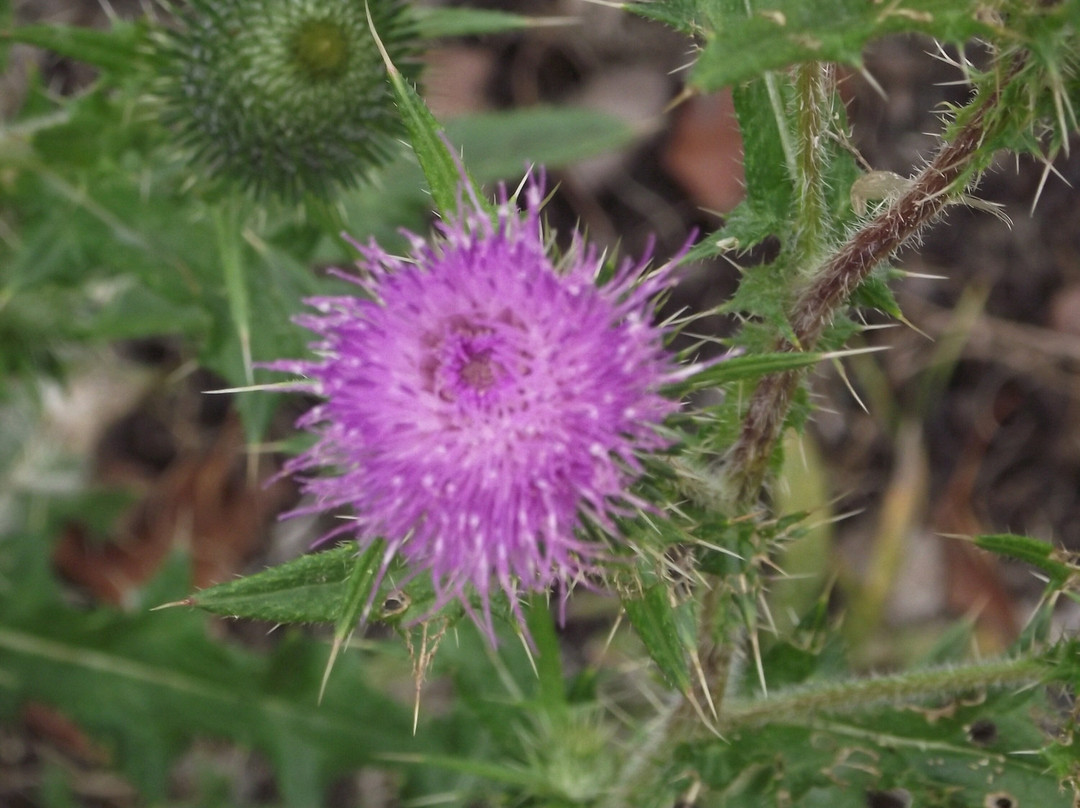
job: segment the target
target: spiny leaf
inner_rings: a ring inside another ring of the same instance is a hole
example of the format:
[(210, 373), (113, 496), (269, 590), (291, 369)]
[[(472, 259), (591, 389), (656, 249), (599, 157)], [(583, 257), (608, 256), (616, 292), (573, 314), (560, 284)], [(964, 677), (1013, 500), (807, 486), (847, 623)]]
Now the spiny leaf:
[(997, 31), (979, 12), (980, 4), (971, 0), (903, 0), (887, 3), (868, 3), (863, 0), (774, 0), (760, 4), (748, 15), (743, 4), (730, 4), (722, 0), (700, 0), (699, 5), (708, 10), (699, 16), (711, 26), (706, 32), (706, 44), (691, 75), (691, 83), (702, 90), (710, 91), (737, 84), (760, 75), (764, 71), (777, 70), (798, 62), (825, 61), (856, 65), (860, 63), (862, 49), (870, 40), (892, 33), (919, 32), (952, 42), (961, 42), (974, 37), (993, 39)]
[(362, 552), (355, 555), (346, 583), (345, 596), (339, 606), (339, 614), (335, 624), (333, 644), (330, 656), (327, 662), (320, 691), (320, 701), (340, 650), (359, 623), (365, 620), (373, 602), (376, 588), (379, 583), (379, 572), (384, 553), (385, 541), (380, 539), (372, 543)]
[(988, 551), (1023, 561), (1045, 572), (1049, 578), (1050, 586), (1057, 589), (1076, 576), (1080, 569), (1073, 560), (1051, 543), (1030, 537), (1013, 534), (985, 534), (974, 537), (975, 545)]
[(814, 352), (774, 352), (776, 353), (751, 354), (729, 358), (710, 366), (680, 385), (678, 389), (686, 391), (704, 389), (740, 381), (754, 379), (772, 373), (801, 369), (815, 365), (828, 355)]
[(252, 618), (281, 623), (308, 623), (319, 622), (334, 623), (342, 613), (342, 604), (347, 596), (347, 587), (357, 552), (355, 544), (348, 543), (326, 551), (301, 557), (250, 576), (199, 591), (183, 602), (218, 615)]
[(394, 65), (379, 39), (368, 9), (368, 19), (372, 34), (383, 57), (400, 114), (408, 132), (411, 144), (426, 178), (437, 210), (445, 216), (453, 216), (458, 212), (462, 184), (470, 185), (476, 199), (482, 199), (472, 182), (451, 152), (440, 126), (419, 94)]
[(152, 802), (163, 798), (173, 758), (196, 737), (224, 737), (261, 750), (273, 762), (283, 803), (294, 807), (319, 804), (330, 777), (369, 763), (386, 751), (424, 751), (424, 741), (412, 739), (407, 709), (366, 686), (357, 659), (343, 660), (320, 708), (315, 704), (326, 647), (295, 634), (284, 635), (273, 652), (262, 656), (212, 641), (206, 625), (207, 616), (185, 610), (127, 614), (108, 609), (82, 610), (63, 605), (54, 582), (34, 561), (28, 574), (0, 595), (0, 717), (9, 718), (30, 700), (55, 706), (112, 749), (115, 763)]
[[(728, 805), (771, 805), (778, 799), (791, 800), (791, 804), (859, 808), (870, 803), (867, 794), (903, 789), (915, 796), (918, 805), (940, 805), (955, 808), (984, 808), (988, 805), (1039, 806), (1043, 808), (1069, 808), (1072, 799), (1059, 789), (1056, 778), (1046, 775), (1047, 757), (1041, 750), (1045, 742), (1032, 719), (1041, 701), (1035, 691), (993, 693), (983, 698), (952, 702), (925, 709), (876, 708), (856, 719), (817, 718), (805, 725), (776, 723), (752, 729), (726, 732), (723, 740), (685, 745), (673, 760), (672, 771), (689, 769), (701, 774), (706, 784), (726, 796)], [(1011, 798), (999, 803), (994, 795)]]
[(654, 661), (667, 680), (682, 693), (689, 693), (692, 683), (686, 639), (686, 633), (680, 626), (680, 617), (671, 602), (669, 588), (660, 581), (644, 587), (639, 597), (623, 597), (622, 602), (628, 618)]
[(856, 290), (852, 297), (852, 301), (854, 305), (867, 307), (879, 310), (896, 319), (903, 319), (903, 314), (888, 283), (887, 273), (875, 272), (870, 275)]
[[(302, 556), (252, 575), (204, 589), (167, 606), (193, 606), (218, 615), (256, 619), (279, 623), (328, 623), (342, 626), (349, 624), (355, 607), (345, 609), (343, 605), (351, 601), (363, 603), (367, 577), (373, 575), (381, 555), (371, 556), (371, 547), (362, 555), (352, 541), (328, 550)], [(414, 577), (404, 589), (388, 589), (373, 618), (392, 624), (406, 623), (427, 614), (436, 598), (430, 576), (421, 575)], [(444, 614), (458, 619), (463, 613), (449, 609)], [(356, 587), (355, 597), (350, 597), (350, 586)]]
[[(732, 89), (734, 107), (740, 130), (743, 134), (743, 163), (747, 193), (746, 204), (755, 211), (756, 218), (778, 222), (786, 221), (794, 201), (793, 172), (794, 149), (786, 113), (787, 100), (781, 87), (770, 75)], [(753, 246), (747, 242), (742, 248)]]

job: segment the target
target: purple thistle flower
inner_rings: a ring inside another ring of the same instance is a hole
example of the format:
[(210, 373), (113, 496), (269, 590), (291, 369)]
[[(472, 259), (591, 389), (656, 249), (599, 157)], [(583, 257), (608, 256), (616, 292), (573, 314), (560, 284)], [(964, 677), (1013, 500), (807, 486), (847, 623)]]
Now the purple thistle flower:
[[(649, 507), (628, 490), (642, 470), (639, 454), (669, 446), (660, 425), (680, 406), (660, 391), (698, 368), (679, 367), (664, 346), (664, 330), (652, 324), (653, 298), (673, 283), (673, 262), (641, 279), (646, 262), (624, 262), (604, 286), (596, 283), (604, 258), (577, 239), (561, 265), (553, 263), (540, 221), (543, 181), (531, 179), (525, 185), (526, 212), (521, 215), (504, 195), (494, 223), (474, 197), (455, 220), (441, 222), (430, 244), (409, 233), (413, 251), (409, 259), (394, 258), (373, 244), (361, 247), (363, 277), (347, 276), (372, 296), (319, 297), (307, 301), (318, 311), (296, 320), (320, 336), (312, 346), (319, 358), (275, 363), (271, 367), (307, 377), (304, 387), (325, 399), (297, 422), (318, 436), (315, 446), (287, 464), (289, 473), (332, 469), (331, 476), (303, 476), (302, 488), (316, 500), (304, 513), (348, 505), (356, 516), (335, 533), (352, 532), (363, 547), (381, 536), (387, 540), (386, 565), (399, 554), (415, 572), (430, 571), (436, 595), (434, 611), (457, 598), (493, 642), (490, 600), (497, 587), (505, 592), (520, 620), (517, 594), (579, 581), (609, 555), (604, 543), (579, 537), (577, 528), (586, 521), (614, 533), (613, 517)], [(481, 602), (481, 615), (470, 606), (471, 596)]]

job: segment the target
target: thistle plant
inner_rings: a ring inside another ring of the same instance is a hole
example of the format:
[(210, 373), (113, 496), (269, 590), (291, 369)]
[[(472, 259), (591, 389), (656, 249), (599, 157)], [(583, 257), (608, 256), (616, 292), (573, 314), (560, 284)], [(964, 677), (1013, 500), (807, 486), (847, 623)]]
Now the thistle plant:
[[(496, 149), (523, 168), (585, 142), (600, 123), (535, 111), (553, 130), (519, 150), (524, 126), (514, 112), (486, 117), (484, 139), (462, 146), (439, 125), (411, 81), (415, 32), (479, 33), (532, 25), (528, 18), (455, 9), (419, 14), (396, 0), (193, 0), (167, 28), (149, 23), (90, 33), (41, 25), (16, 28), (8, 36), (96, 62), (104, 78), (77, 99), (34, 99), (27, 120), (0, 132), (13, 232), (0, 273), (0, 340), (68, 351), (86, 341), (169, 333), (189, 347), (188, 362), (218, 371), (244, 417), (253, 457), (266, 451), (266, 430), (281, 394), (305, 394), (295, 436), (272, 443), (301, 498), (282, 525), (312, 524), (308, 551), (280, 565), (194, 591), (167, 572), (140, 604), (182, 606), (157, 613), (72, 609), (47, 565), (50, 533), (93, 507), (24, 485), (30, 449), (13, 453), (0, 524), (26, 524), (0, 543), (0, 717), (16, 716), (24, 703), (48, 703), (114, 741), (118, 764), (152, 800), (163, 802), (176, 739), (212, 733), (258, 747), (273, 764), (284, 804), (322, 804), (333, 775), (392, 766), (401, 804), (608, 806), (925, 805), (1006, 808), (1073, 805), (1080, 768), (1076, 729), (1080, 642), (1056, 629), (1062, 601), (1075, 600), (1080, 564), (1072, 552), (1027, 536), (993, 532), (953, 539), (1031, 568), (1046, 584), (1029, 624), (1003, 653), (980, 655), (965, 623), (951, 628), (922, 663), (893, 653), (888, 671), (860, 668), (859, 636), (843, 625), (843, 597), (859, 590), (827, 562), (808, 602), (784, 601), (786, 555), (822, 515), (783, 511), (784, 434), (804, 434), (815, 413), (809, 370), (857, 354), (868, 308), (907, 324), (894, 293), (901, 253), (962, 204), (979, 210), (978, 181), (1005, 151), (1044, 162), (1047, 182), (1078, 132), (1080, 1), (652, 0), (623, 8), (684, 33), (694, 56), (684, 76), (688, 94), (730, 89), (743, 141), (746, 198), (718, 227), (663, 261), (606, 254), (580, 232), (553, 232), (546, 219), (547, 171), (529, 168), (515, 192), (485, 190), (470, 169)], [(894, 32), (935, 38), (971, 91), (944, 115), (940, 146), (910, 178), (876, 172), (855, 151), (840, 88), (862, 72), (864, 46)], [(740, 264), (739, 290), (718, 308), (739, 325), (729, 337), (701, 332), (707, 319), (663, 308), (690, 263), (713, 259)], [(276, 632), (271, 657), (246, 656), (210, 638), (206, 613), (307, 627)], [(241, 217), (232, 196), (176, 194), (177, 151), (215, 178), (253, 192)], [(349, 237), (271, 201), (337, 197)], [(385, 161), (394, 136), (407, 140), (419, 167)], [(575, 608), (598, 615), (603, 631), (575, 636)], [(69, 147), (84, 132), (120, 132), (71, 157)], [(164, 119), (129, 113), (156, 87)], [(391, 685), (412, 676), (416, 689), (412, 715)], [(977, 68), (963, 57), (973, 40), (984, 50)]]

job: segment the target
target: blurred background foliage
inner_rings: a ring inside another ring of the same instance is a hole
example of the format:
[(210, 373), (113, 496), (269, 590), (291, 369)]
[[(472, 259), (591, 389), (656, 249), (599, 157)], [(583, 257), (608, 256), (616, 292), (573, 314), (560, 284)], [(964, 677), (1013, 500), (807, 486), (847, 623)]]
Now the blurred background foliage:
[[(0, 804), (13, 806), (246, 805), (646, 805), (1015, 806), (1072, 804), (1057, 780), (1076, 772), (1064, 690), (980, 690), (912, 708), (895, 706), (887, 695), (865, 712), (806, 724), (762, 723), (737, 709), (723, 738), (692, 739), (661, 751), (653, 744), (695, 672), (682, 651), (693, 621), (659, 584), (622, 618), (619, 600), (578, 592), (561, 627), (536, 603), (529, 624), (540, 653), (530, 656), (509, 631), (495, 654), (465, 620), (446, 633), (377, 625), (340, 657), (319, 703), (329, 635), (325, 627), (288, 627), (153, 607), (299, 556), (322, 530), (317, 524), (274, 521), (297, 495), (274, 471), (295, 442), (288, 425), (308, 402), (270, 395), (205, 395), (209, 391), (272, 380), (256, 363), (303, 353), (307, 336), (289, 323), (307, 295), (344, 286), (325, 271), (355, 258), (343, 235), (401, 248), (400, 226), (425, 232), (432, 208), (421, 171), (403, 146), (368, 182), (325, 202), (255, 204), (199, 182), (156, 114), (152, 26), (135, 6), (34, 2), (0, 6), (4, 65), (0, 162)], [(1076, 418), (1080, 345), (1080, 158), (1065, 149), (1049, 175), (1030, 157), (996, 163), (977, 193), (1006, 207), (1012, 228), (987, 212), (958, 206), (903, 259), (899, 304), (914, 328), (862, 329), (854, 344), (893, 348), (822, 365), (811, 390), (822, 402), (805, 434), (791, 439), (773, 498), (777, 513), (809, 514), (795, 527), (777, 525), (784, 576), (769, 584), (768, 614), (748, 614), (770, 688), (828, 683), (851, 673), (957, 662), (1055, 638), (1077, 626), (1077, 606), (1066, 598), (1052, 611), (1030, 569), (940, 534), (1026, 533), (1080, 549), (1080, 419)], [(765, 15), (732, 38), (706, 12), (731, 13), (728, 3), (664, 2), (640, 10), (706, 42), (700, 58), (682, 33), (597, 3), (551, 1), (418, 7), (423, 93), (479, 182), (518, 181), (527, 165), (546, 165), (560, 185), (547, 213), (562, 240), (579, 224), (600, 244), (636, 256), (655, 233), (660, 258), (675, 252), (690, 232), (769, 233), (744, 205), (745, 157), (728, 85), (806, 57), (806, 40), (779, 40)], [(909, 4), (913, 13), (960, 9), (933, 27), (901, 14), (876, 27), (865, 3), (791, 2), (781, 12), (826, 42), (830, 59), (865, 61), (865, 71), (845, 71), (839, 87), (854, 146), (868, 167), (909, 175), (934, 150), (943, 105), (965, 103), (971, 89), (919, 30), (960, 42), (987, 31), (967, 3)], [(778, 246), (766, 237), (751, 250), (700, 259), (669, 306), (711, 311), (732, 296), (744, 270), (774, 260)], [(1075, 682), (1075, 647), (1063, 642), (1047, 655), (1048, 679)], [(735, 668), (734, 696), (756, 696), (760, 680), (750, 655)], [(728, 337), (739, 317), (713, 312), (698, 327)], [(835, 180), (834, 207), (847, 207), (855, 157)], [(725, 548), (746, 540), (737, 524), (710, 526)], [(694, 59), (692, 80), (710, 91), (681, 96)], [(972, 42), (964, 53), (981, 66), (990, 56)], [(886, 318), (868, 310), (859, 325), (884, 326)]]

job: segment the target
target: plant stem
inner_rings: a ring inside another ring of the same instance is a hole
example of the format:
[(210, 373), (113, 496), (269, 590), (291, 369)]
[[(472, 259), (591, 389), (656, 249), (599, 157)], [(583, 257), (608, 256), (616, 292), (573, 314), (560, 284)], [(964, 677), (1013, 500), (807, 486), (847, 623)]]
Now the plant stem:
[(958, 694), (983, 688), (1030, 684), (1040, 681), (1046, 673), (1046, 665), (1042, 660), (1029, 658), (999, 660), (954, 667), (915, 671), (886, 676), (798, 687), (761, 700), (729, 702), (721, 721), (721, 731), (726, 732), (776, 721), (800, 722), (823, 712), (855, 711), (880, 703), (910, 702), (929, 697)]
[[(831, 66), (817, 61), (797, 66), (795, 78), (796, 103), (794, 143), (788, 136), (788, 128), (774, 83), (768, 86), (799, 199), (793, 249), (795, 260), (809, 264), (820, 256), (827, 228), (827, 215), (825, 201), (825, 135), (829, 122), (833, 93), (833, 71)], [(731, 595), (720, 580), (714, 580), (702, 600), (698, 630), (699, 705), (703, 710), (708, 706), (720, 716), (728, 681), (733, 649), (738, 646), (744, 627), (730, 619)]]
[(833, 71), (831, 66), (821, 62), (809, 62), (797, 66), (795, 77), (796, 108), (795, 117), (797, 138), (795, 161), (796, 172), (795, 177), (798, 218), (794, 240), (794, 255), (796, 261), (810, 262), (818, 258), (826, 231), (825, 186), (824, 178), (826, 131), (831, 115), (833, 92)]
[(239, 204), (236, 199), (226, 199), (224, 203), (214, 208), (213, 215), (219, 258), (221, 262), (230, 314), (239, 339), (245, 381), (249, 386), (254, 383), (251, 347), (250, 314), (249, 299), (241, 250)]
[[(965, 189), (967, 179), (978, 167), (979, 149), (987, 137), (993, 112), (1009, 82), (1023, 65), (1023, 59), (1017, 56), (1005, 73), (1006, 79), (974, 99), (965, 123), (930, 163), (889, 207), (851, 237), (813, 273), (811, 280), (796, 299), (790, 314), (793, 339), (780, 339), (775, 350), (783, 352), (812, 351), (839, 308), (877, 265), (890, 257), (906, 242), (940, 214), (945, 206)], [(790, 371), (763, 377), (751, 398), (739, 438), (730, 451), (726, 470), (728, 489), (737, 505), (749, 506), (758, 498), (771, 455), (797, 387), (803, 375), (801, 371)]]

